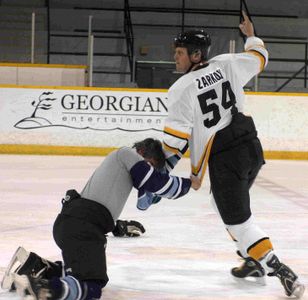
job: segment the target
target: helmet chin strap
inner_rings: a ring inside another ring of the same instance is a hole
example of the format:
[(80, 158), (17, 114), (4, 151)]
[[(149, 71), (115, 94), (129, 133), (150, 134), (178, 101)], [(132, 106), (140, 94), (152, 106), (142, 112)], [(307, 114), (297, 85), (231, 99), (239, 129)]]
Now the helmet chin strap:
[(185, 73), (186, 74), (190, 72), (194, 66), (195, 64), (191, 62), (191, 65), (190, 66)]
[[(192, 71), (194, 67), (201, 64), (202, 63), (202, 59), (201, 52), (202, 51), (198, 50), (196, 51), (195, 51), (189, 55), (189, 57), (191, 65), (190, 66), (185, 73), (186, 74)], [(200, 58), (198, 62), (194, 62), (192, 61), (191, 56), (195, 54), (200, 54)]]
[(199, 62), (196, 63), (192, 62), (191, 58), (190, 61), (191, 65), (190, 66), (185, 73), (186, 74), (192, 71), (194, 67), (199, 65), (203, 63), (202, 62), (201, 57), (199, 61)]

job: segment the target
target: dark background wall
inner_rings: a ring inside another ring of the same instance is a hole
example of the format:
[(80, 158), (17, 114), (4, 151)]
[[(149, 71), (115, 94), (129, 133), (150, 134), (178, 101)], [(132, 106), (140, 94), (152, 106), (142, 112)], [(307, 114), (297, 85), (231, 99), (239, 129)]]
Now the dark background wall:
[[(94, 86), (133, 86), (166, 88), (180, 75), (174, 73), (172, 39), (178, 32), (194, 27), (204, 28), (212, 35), (211, 57), (229, 51), (230, 40), (235, 40), (235, 52), (243, 50), (243, 40), (237, 28), (239, 23), (240, 0), (171, 0), (167, 1), (161, 0), (151, 1), (129, 0), (130, 12), (134, 41), (134, 62), (138, 62), (132, 75), (127, 54), (127, 45), (125, 37), (124, 12), (125, 0), (90, 0), (86, 1), (74, 0), (1, 0), (0, 5), (0, 62), (29, 62), (31, 41), (31, 13), (36, 12), (35, 63), (87, 64), (88, 34), (89, 15), (93, 16), (92, 27), (94, 35)], [(266, 43), (271, 59), (266, 71), (260, 75), (257, 82), (253, 80), (247, 85), (247, 89), (269, 91), (274, 91), (280, 88), (287, 79), (302, 69), (298, 75), (299, 79), (292, 80), (282, 91), (307, 91), (304, 78), (307, 53), (308, 27), (308, 1), (296, 0), (245, 0), (254, 22), (257, 33)]]

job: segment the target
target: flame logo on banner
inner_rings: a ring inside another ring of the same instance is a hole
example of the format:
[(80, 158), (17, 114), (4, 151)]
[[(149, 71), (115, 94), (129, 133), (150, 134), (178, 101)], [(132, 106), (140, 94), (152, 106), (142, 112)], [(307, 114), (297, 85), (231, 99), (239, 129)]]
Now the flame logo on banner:
[(55, 99), (57, 98), (52, 98), (49, 96), (53, 94), (53, 92), (43, 92), (39, 97), (38, 101), (34, 101), (30, 104), (35, 107), (35, 108), (31, 116), (23, 119), (18, 122), (13, 126), (20, 129), (26, 129), (37, 128), (47, 126), (51, 126), (52, 124), (48, 119), (41, 117), (39, 117), (36, 115), (39, 110), (47, 110), (51, 109), (52, 105), (48, 102), (57, 100)]

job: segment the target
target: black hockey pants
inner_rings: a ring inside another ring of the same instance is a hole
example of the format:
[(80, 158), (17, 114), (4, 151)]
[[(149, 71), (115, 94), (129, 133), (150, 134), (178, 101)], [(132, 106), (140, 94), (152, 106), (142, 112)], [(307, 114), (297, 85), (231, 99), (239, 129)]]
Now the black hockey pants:
[(63, 200), (63, 207), (54, 224), (53, 231), (54, 238), (62, 253), (66, 274), (70, 274), (80, 280), (98, 280), (104, 287), (108, 281), (106, 262), (106, 255), (105, 253), (107, 241), (105, 234), (113, 230), (114, 226), (114, 222), (110, 213), (105, 207), (93, 201), (81, 198), (79, 194), (74, 189), (67, 192), (65, 200)]
[(224, 223), (228, 225), (233, 225), (240, 224), (246, 221), (251, 215), (249, 190), (253, 183), (260, 169), (264, 163), (263, 152), (261, 144), (257, 137), (257, 133), (252, 119), (239, 113), (232, 118), (233, 120), (230, 125), (218, 132), (215, 137), (211, 155), (209, 161), (209, 172), (212, 192), (215, 200), (216, 205), (222, 218)]

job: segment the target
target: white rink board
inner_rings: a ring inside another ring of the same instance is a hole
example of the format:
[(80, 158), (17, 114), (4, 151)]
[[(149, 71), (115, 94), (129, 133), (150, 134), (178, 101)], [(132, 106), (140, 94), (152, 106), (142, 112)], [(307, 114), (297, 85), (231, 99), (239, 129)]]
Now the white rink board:
[[(137, 140), (151, 136), (161, 139), (164, 119), (167, 115), (167, 92), (162, 90), (157, 91), (153, 90), (133, 89), (126, 90), (120, 89), (91, 89), (35, 88), (8, 88), (2, 87), (0, 91), (0, 144), (15, 144), (19, 145), (28, 144), (64, 146), (115, 147), (130, 145)], [(269, 93), (249, 93), (247, 96), (245, 112), (253, 116), (265, 151), (308, 151), (308, 95)]]
[(270, 151), (308, 151), (308, 94), (304, 95), (293, 94), (286, 95), (275, 93), (266, 95), (258, 94), (254, 95), (250, 94), (246, 95), (246, 103), (245, 112), (253, 116), (261, 141), (265, 150)]

